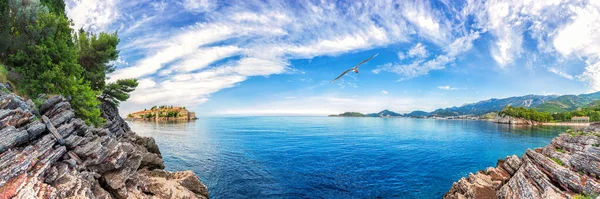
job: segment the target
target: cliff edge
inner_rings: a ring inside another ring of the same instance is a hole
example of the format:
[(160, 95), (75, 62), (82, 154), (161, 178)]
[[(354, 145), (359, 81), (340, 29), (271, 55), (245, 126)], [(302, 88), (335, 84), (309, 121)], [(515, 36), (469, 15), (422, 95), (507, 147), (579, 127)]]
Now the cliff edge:
[(498, 161), (497, 165), (462, 178), (458, 182), (454, 182), (449, 191), (444, 195), (444, 199), (475, 198), (595, 198), (600, 195), (600, 124), (591, 125), (582, 131), (575, 132), (569, 131), (556, 137), (544, 148), (528, 149), (521, 158), (514, 155)]
[(108, 120), (103, 128), (88, 127), (81, 119), (76, 118), (69, 102), (61, 96), (51, 97), (37, 108), (31, 100), (26, 100), (12, 93), (0, 91), (0, 153), (0, 198), (172, 198), (208, 198), (207, 188), (192, 171), (174, 172), (165, 171), (160, 151), (153, 138), (137, 136), (118, 114), (118, 109), (109, 103), (102, 104), (103, 116)]

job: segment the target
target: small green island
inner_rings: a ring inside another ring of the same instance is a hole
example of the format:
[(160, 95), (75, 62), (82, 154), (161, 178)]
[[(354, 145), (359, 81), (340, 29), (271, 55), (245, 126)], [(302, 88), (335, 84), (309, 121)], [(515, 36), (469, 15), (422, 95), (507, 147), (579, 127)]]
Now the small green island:
[(329, 115), (329, 117), (367, 117), (363, 114), (358, 112), (344, 112), (344, 113), (336, 115)]
[(163, 105), (161, 106), (152, 106), (149, 110), (145, 109), (141, 111), (134, 112), (127, 115), (127, 119), (130, 120), (157, 121), (189, 121), (197, 119), (195, 112), (192, 112), (186, 109), (186, 107), (182, 107), (170, 106)]

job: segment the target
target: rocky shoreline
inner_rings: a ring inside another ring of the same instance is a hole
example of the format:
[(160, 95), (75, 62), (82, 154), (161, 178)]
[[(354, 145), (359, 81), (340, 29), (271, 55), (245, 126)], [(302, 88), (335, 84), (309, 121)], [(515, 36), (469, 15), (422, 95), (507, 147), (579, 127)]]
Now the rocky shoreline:
[(61, 96), (51, 97), (37, 108), (31, 100), (26, 100), (12, 93), (0, 91), (0, 163), (0, 198), (200, 198), (208, 198), (207, 188), (192, 171), (174, 172), (165, 171), (161, 153), (153, 138), (139, 136), (133, 132), (120, 116), (116, 107), (107, 103), (102, 104), (103, 115), (107, 121), (106, 125), (100, 129), (86, 126), (83, 120), (76, 118), (69, 102)]
[(458, 181), (453, 183), (449, 191), (444, 195), (444, 199), (475, 198), (572, 198), (576, 197), (585, 198), (595, 198), (600, 195), (600, 124), (596, 123), (589, 126), (582, 131), (564, 133), (553, 139), (550, 144), (542, 148), (528, 149), (521, 158), (514, 155), (499, 160), (496, 167), (490, 167), (486, 169), (462, 178)]
[(509, 116), (504, 116), (506, 117), (495, 117), (497, 118), (493, 121), (496, 123), (502, 124), (519, 125), (534, 125), (532, 126), (542, 125), (543, 123), (531, 120), (527, 120), (519, 118), (517, 118)]

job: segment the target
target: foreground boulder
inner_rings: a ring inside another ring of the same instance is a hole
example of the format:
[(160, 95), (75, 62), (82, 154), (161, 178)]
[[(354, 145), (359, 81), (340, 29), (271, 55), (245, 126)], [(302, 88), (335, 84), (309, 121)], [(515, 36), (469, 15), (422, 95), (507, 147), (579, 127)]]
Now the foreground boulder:
[(481, 198), (597, 198), (600, 194), (600, 124), (593, 124), (582, 131), (575, 132), (569, 131), (553, 139), (549, 145), (534, 150), (528, 149), (521, 158), (513, 155), (499, 161), (495, 168), (491, 167), (486, 169), (462, 178), (457, 182), (453, 183), (449, 191), (443, 196), (447, 199)]
[(51, 97), (38, 107), (31, 102), (11, 93), (0, 92), (0, 164), (0, 198), (200, 198), (209, 198), (206, 186), (202, 184), (197, 176), (192, 171), (176, 172), (163, 171), (164, 166), (160, 152), (153, 138), (138, 136), (132, 131), (118, 114), (117, 108), (107, 103), (101, 104), (107, 123), (103, 128), (88, 127), (81, 119), (76, 118), (68, 100), (60, 96)]

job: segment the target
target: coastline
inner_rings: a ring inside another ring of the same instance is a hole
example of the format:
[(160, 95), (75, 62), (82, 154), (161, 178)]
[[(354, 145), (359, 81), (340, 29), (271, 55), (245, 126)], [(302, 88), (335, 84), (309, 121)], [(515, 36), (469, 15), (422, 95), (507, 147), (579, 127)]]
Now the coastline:
[(16, 94), (0, 90), (0, 110), (3, 114), (0, 118), (3, 123), (0, 129), (3, 140), (0, 144), (0, 167), (4, 168), (0, 173), (0, 198), (173, 198), (198, 198), (205, 199), (209, 197), (207, 188), (192, 171), (166, 171), (160, 150), (154, 139), (137, 135), (119, 115), (117, 107), (107, 101), (101, 104), (102, 117), (106, 119), (106, 124), (101, 127), (88, 126), (82, 119), (76, 117), (69, 101), (61, 96), (54, 96), (47, 99), (39, 106), (35, 105), (32, 100), (26, 100)]
[(600, 148), (600, 123), (593, 123), (582, 131), (568, 131), (552, 139), (550, 143), (543, 148), (529, 149), (520, 157), (514, 155), (498, 160), (496, 167), (490, 167), (464, 177), (453, 183), (450, 189), (442, 198), (448, 199), (471, 198), (570, 198), (578, 197), (585, 198), (595, 197), (600, 191), (600, 184), (597, 180), (600, 173), (595, 165), (600, 164), (600, 159), (597, 152)]

